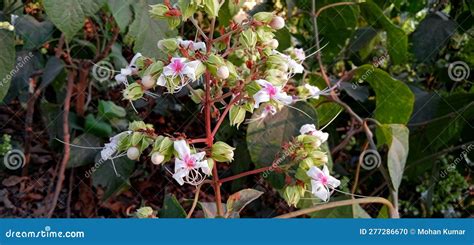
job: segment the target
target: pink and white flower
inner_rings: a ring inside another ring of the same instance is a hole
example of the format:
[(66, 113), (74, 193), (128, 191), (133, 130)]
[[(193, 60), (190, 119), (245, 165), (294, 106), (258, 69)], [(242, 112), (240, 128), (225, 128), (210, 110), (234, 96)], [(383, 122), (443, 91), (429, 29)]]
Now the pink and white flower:
[(287, 105), (292, 104), (293, 100), (292, 96), (288, 95), (284, 92), (281, 92), (282, 88), (278, 86), (275, 86), (269, 82), (265, 80), (260, 79), (255, 81), (262, 87), (261, 90), (256, 93), (253, 97), (255, 101), (255, 103), (254, 107), (257, 108), (259, 107), (261, 103), (268, 102), (272, 100)]
[(300, 128), (300, 132), (302, 135), (305, 134), (312, 135), (318, 138), (321, 144), (327, 141), (329, 136), (329, 134), (319, 130), (317, 130), (314, 124), (305, 124)]
[[(211, 170), (208, 164), (208, 161), (204, 159), (206, 152), (199, 152), (191, 155), (191, 151), (185, 140), (179, 140), (174, 142), (174, 148), (178, 155), (175, 160), (175, 168), (173, 177), (181, 186), (185, 183), (196, 185), (200, 184), (207, 176), (211, 175)], [(205, 175), (201, 174), (202, 171)]]
[(127, 77), (132, 75), (136, 73), (138, 70), (138, 69), (135, 64), (138, 59), (138, 58), (142, 57), (142, 54), (140, 53), (136, 53), (138, 54), (135, 54), (130, 63), (126, 68), (122, 68), (119, 75), (118, 73), (115, 77), (116, 81), (117, 81), (126, 85), (128, 85)]
[(175, 87), (175, 91), (178, 91), (189, 83), (197, 80), (198, 78), (196, 76), (197, 70), (202, 64), (200, 60), (189, 61), (185, 58), (172, 58), (170, 64), (164, 67), (163, 71), (159, 78), (158, 77), (157, 85), (162, 86), (166, 86), (167, 82), (174, 83), (176, 78), (179, 78), (179, 84)]
[(326, 165), (324, 165), (322, 170), (317, 167), (313, 166), (307, 171), (307, 175), (311, 178), (311, 191), (313, 195), (317, 197), (323, 201), (328, 201), (331, 194), (330, 189), (335, 189), (340, 185), (340, 181), (329, 174), (329, 171)]

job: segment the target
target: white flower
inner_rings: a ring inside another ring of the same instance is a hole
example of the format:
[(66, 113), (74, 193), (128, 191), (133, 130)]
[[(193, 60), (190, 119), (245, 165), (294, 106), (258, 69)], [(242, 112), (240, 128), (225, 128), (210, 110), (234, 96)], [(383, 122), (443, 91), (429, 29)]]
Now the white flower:
[(193, 185), (197, 185), (203, 181), (206, 176), (201, 175), (200, 170), (206, 175), (210, 175), (212, 173), (207, 160), (203, 160), (205, 156), (206, 152), (199, 152), (192, 155), (188, 145), (184, 140), (174, 141), (174, 148), (178, 155), (175, 160), (175, 172), (172, 177), (182, 186), (185, 182)]
[(101, 159), (104, 161), (111, 159), (112, 157), (115, 153), (121, 140), (123, 135), (132, 133), (132, 131), (127, 131), (120, 133), (110, 138), (110, 142), (105, 144), (104, 147), (101, 152)]
[(307, 84), (305, 84), (304, 87), (309, 91), (311, 99), (312, 98), (319, 99), (319, 97), (322, 93), (323, 94), (319, 88), (318, 87)]
[(297, 60), (301, 62), (303, 62), (306, 58), (306, 56), (304, 50), (300, 48), (296, 48), (294, 49), (294, 53), (295, 55)]
[(304, 68), (301, 63), (304, 61), (302, 60), (299, 61), (299, 62), (293, 59), (288, 55), (281, 53), (275, 50), (272, 53), (280, 55), (282, 57), (287, 61), (288, 71), (288, 77), (292, 77), (295, 74), (303, 73), (304, 72)]
[(206, 45), (204, 42), (197, 42), (186, 40), (178, 40), (178, 44), (182, 47), (186, 49), (189, 49), (193, 51), (201, 51), (205, 52), (207, 50)]
[(300, 129), (300, 133), (303, 134), (307, 134), (312, 135), (318, 138), (321, 144), (327, 141), (329, 134), (319, 130), (317, 130), (314, 124), (304, 124)]
[(117, 74), (115, 77), (116, 81), (127, 85), (128, 84), (127, 80), (127, 76), (129, 76), (137, 72), (138, 70), (138, 69), (135, 64), (138, 58), (142, 57), (142, 54), (140, 53), (136, 53), (138, 54), (135, 54), (130, 63), (126, 68), (122, 68), (120, 74)]
[(253, 97), (255, 101), (255, 106), (253, 107), (258, 108), (260, 105), (260, 103), (267, 102), (271, 100), (277, 101), (283, 104), (287, 105), (292, 104), (293, 100), (292, 96), (287, 95), (286, 93), (281, 91), (281, 88), (272, 84), (265, 80), (260, 79), (255, 81), (263, 88), (261, 90), (256, 93)]
[(180, 84), (175, 90), (177, 91), (191, 82), (197, 80), (196, 71), (201, 64), (200, 60), (189, 61), (185, 58), (172, 58), (171, 63), (164, 68), (162, 73), (158, 79), (157, 85), (162, 86), (166, 86), (166, 82), (170, 80), (172, 83), (175, 78), (180, 78)]
[(322, 171), (317, 167), (313, 166), (307, 171), (307, 175), (311, 178), (311, 190), (312, 194), (324, 201), (328, 201), (331, 193), (329, 189), (335, 189), (340, 185), (340, 181), (330, 175), (328, 169), (325, 164)]

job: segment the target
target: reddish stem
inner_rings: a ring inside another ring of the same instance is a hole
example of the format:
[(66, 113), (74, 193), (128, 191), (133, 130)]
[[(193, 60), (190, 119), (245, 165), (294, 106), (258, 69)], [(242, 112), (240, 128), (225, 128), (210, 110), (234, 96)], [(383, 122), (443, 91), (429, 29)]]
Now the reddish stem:
[(240, 99), (240, 94), (239, 94), (227, 105), (224, 111), (221, 115), (217, 123), (214, 128), (213, 132), (212, 133), (212, 137), (216, 137), (215, 136), (217, 132), (220, 127), (220, 126), (224, 120), (227, 114), (235, 103), (237, 103)]
[(266, 171), (270, 171), (276, 168), (272, 165), (270, 166), (269, 166), (245, 172), (232, 176), (222, 179), (220, 181), (221, 184), (226, 182), (241, 178), (247, 176), (261, 173)]

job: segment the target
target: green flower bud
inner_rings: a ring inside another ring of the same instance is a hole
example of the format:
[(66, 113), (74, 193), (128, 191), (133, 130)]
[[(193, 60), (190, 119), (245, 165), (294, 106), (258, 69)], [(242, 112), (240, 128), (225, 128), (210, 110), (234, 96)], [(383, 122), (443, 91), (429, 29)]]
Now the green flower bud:
[(131, 160), (137, 160), (140, 156), (140, 152), (138, 148), (136, 147), (130, 147), (127, 151), (127, 157)]
[(157, 45), (159, 49), (168, 54), (170, 54), (174, 52), (178, 49), (178, 43), (176, 38), (171, 38), (167, 39), (163, 39), (159, 41), (158, 41)]
[(218, 16), (219, 10), (221, 6), (219, 2), (219, 0), (203, 0), (204, 9), (205, 11), (211, 18), (216, 17)]
[(241, 33), (241, 34), (239, 38), (239, 42), (247, 49), (254, 49), (257, 41), (257, 36), (255, 32), (250, 29), (248, 29)]
[(141, 85), (137, 83), (131, 83), (133, 84), (130, 84), (124, 89), (123, 94), (124, 98), (128, 100), (134, 101), (139, 99), (143, 97), (144, 93), (144, 91)]
[(190, 17), (194, 15), (198, 8), (198, 4), (195, 1), (191, 0), (179, 0), (178, 2), (178, 6), (181, 12), (182, 16), (182, 20), (185, 21)]
[(212, 75), (217, 76), (218, 70), (221, 67), (226, 65), (225, 60), (220, 56), (213, 54), (211, 54), (208, 58), (206, 62), (206, 65)]
[(196, 104), (200, 104), (203, 100), (204, 96), (205, 98), (205, 93), (203, 89), (198, 89), (194, 90), (191, 90), (191, 98)]
[(305, 189), (301, 186), (299, 185), (290, 185), (292, 186), (287, 186), (284, 191), (284, 195), (283, 196), (286, 201), (287, 201), (288, 205), (296, 207), (302, 196), (304, 196)]
[(138, 218), (153, 218), (154, 216), (154, 212), (152, 208), (147, 206), (141, 208), (136, 211), (135, 216)]
[(129, 124), (129, 130), (131, 131), (148, 130), (154, 130), (153, 125), (151, 124), (146, 124), (142, 121), (134, 121)]
[(273, 19), (274, 15), (272, 12), (260, 12), (253, 15), (254, 20), (261, 22), (267, 23), (271, 21)]
[(167, 19), (168, 25), (170, 29), (174, 29), (180, 25), (181, 24), (181, 20), (180, 17), (176, 17), (172, 16), (174, 17), (167, 17)]
[(159, 18), (157, 19), (164, 18), (165, 18), (165, 14), (169, 11), (169, 9), (166, 5), (162, 4), (157, 4), (155, 5), (151, 5), (151, 10), (149, 11), (150, 15), (154, 18)]
[(230, 125), (232, 126), (237, 125), (237, 127), (238, 129), (240, 125), (245, 119), (246, 113), (246, 109), (241, 106), (232, 106), (229, 112)]
[(257, 30), (257, 38), (261, 43), (265, 43), (268, 42), (274, 38), (274, 34), (270, 31), (266, 31), (265, 28), (260, 28), (258, 29)]
[(212, 146), (212, 158), (217, 161), (220, 162), (229, 162), (233, 161), (234, 152), (232, 152), (236, 149), (223, 142), (219, 141)]

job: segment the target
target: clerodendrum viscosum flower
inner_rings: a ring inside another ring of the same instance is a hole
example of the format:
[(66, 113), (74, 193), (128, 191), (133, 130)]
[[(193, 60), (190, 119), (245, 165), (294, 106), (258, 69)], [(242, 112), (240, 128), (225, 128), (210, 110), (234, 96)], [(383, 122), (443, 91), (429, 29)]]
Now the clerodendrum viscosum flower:
[(126, 68), (122, 68), (120, 74), (116, 75), (115, 78), (118, 82), (125, 84), (128, 84), (127, 77), (127, 76), (131, 76), (132, 74), (136, 73), (138, 69), (135, 64), (138, 59), (138, 58), (142, 57), (142, 55), (141, 53), (137, 53), (132, 59), (130, 63)]
[(318, 138), (319, 139), (321, 144), (327, 141), (329, 134), (319, 130), (317, 130), (314, 124), (305, 124), (300, 128), (300, 132), (303, 136), (305, 134), (312, 135)]
[(104, 147), (101, 152), (101, 159), (104, 161), (111, 159), (116, 152), (121, 139), (125, 135), (131, 134), (133, 132), (131, 131), (127, 131), (120, 133), (110, 138), (110, 142), (105, 144)]
[(173, 89), (175, 91), (168, 91), (170, 92), (174, 92), (178, 91), (189, 83), (197, 80), (198, 76), (198, 70), (202, 64), (200, 60), (189, 61), (185, 58), (176, 57), (172, 58), (170, 64), (163, 68), (163, 72), (158, 79), (157, 85), (162, 86), (166, 86)]
[(312, 194), (324, 201), (328, 201), (331, 194), (330, 189), (336, 188), (340, 185), (340, 181), (330, 175), (328, 169), (326, 165), (324, 165), (322, 170), (317, 167), (313, 166), (307, 171), (307, 175), (311, 178), (311, 190)]
[(206, 152), (199, 152), (191, 155), (191, 151), (185, 140), (179, 140), (174, 142), (174, 148), (178, 155), (175, 160), (175, 172), (172, 177), (181, 185), (188, 183), (194, 185), (198, 185), (207, 177), (202, 175), (200, 171), (206, 175), (211, 175), (211, 169), (209, 168), (208, 161), (204, 159)]
[(256, 93), (253, 97), (255, 101), (255, 103), (254, 107), (257, 108), (262, 104), (260, 103), (272, 101), (270, 100), (276, 101), (285, 105), (290, 105), (293, 101), (293, 100), (292, 96), (288, 95), (284, 92), (280, 91), (283, 90), (278, 86), (276, 86), (265, 80), (260, 79), (255, 81), (262, 87), (261, 90)]

